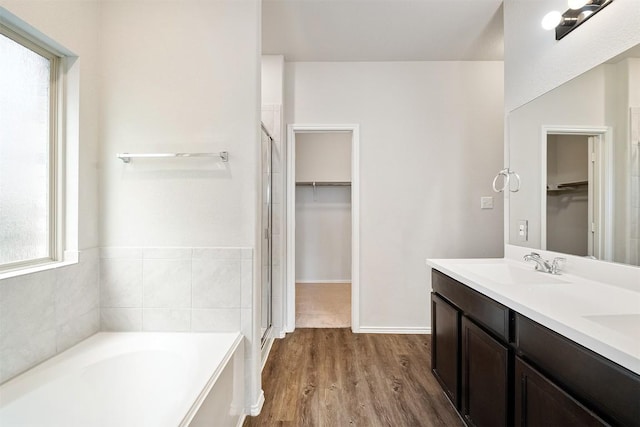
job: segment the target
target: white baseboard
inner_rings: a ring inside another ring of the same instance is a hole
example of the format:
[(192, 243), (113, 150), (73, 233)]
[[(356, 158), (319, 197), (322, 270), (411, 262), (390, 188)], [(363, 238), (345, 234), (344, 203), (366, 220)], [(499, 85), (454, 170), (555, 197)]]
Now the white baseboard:
[(334, 279), (330, 280), (322, 279), (318, 279), (314, 280), (296, 280), (296, 284), (317, 284), (321, 285), (323, 284), (344, 283), (351, 283), (351, 279), (346, 279), (338, 280)]
[(246, 414), (241, 414), (239, 418), (238, 423), (237, 422), (236, 427), (242, 427), (246, 418)]
[(431, 334), (431, 327), (382, 327), (360, 326), (357, 331), (355, 330), (352, 332), (357, 333), (366, 333), (389, 334)]
[(260, 395), (257, 402), (253, 405), (251, 407), (249, 413), (252, 416), (258, 416), (260, 413), (264, 404), (265, 400), (264, 391), (260, 389)]

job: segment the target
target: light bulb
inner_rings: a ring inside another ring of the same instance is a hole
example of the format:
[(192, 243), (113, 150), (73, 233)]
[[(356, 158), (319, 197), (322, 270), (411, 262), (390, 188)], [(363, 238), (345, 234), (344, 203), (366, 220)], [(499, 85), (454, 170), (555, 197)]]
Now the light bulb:
[(593, 11), (589, 10), (584, 10), (586, 11), (581, 12), (577, 17), (576, 25), (580, 24), (583, 21), (593, 14)]
[(588, 0), (568, 0), (568, 7), (573, 10), (577, 10), (580, 9), (588, 3)]
[(552, 30), (560, 24), (562, 20), (562, 14), (558, 11), (551, 11), (544, 16), (541, 22), (542, 28), (546, 30)]

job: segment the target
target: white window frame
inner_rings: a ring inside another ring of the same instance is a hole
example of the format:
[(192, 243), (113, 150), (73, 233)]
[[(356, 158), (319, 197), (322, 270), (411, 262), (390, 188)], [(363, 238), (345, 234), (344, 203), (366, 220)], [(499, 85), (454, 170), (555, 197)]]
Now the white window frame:
[(51, 67), (50, 80), (49, 177), (49, 255), (44, 258), (0, 264), (0, 279), (18, 276), (78, 263), (78, 192), (79, 130), (79, 68), (78, 57), (66, 48), (4, 9), (0, 6), (0, 33), (36, 53), (50, 60)]

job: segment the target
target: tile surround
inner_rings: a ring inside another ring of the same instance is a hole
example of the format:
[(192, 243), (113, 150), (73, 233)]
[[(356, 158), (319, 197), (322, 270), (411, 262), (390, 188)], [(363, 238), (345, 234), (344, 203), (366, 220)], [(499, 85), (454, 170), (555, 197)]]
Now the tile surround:
[(194, 331), (203, 332), (242, 331), (246, 336), (251, 337), (251, 313), (253, 277), (253, 248), (123, 248), (107, 247), (81, 250), (78, 264), (11, 278), (0, 281), (0, 383), (67, 349), (100, 330), (109, 331)]
[(103, 271), (101, 278), (101, 329), (107, 331), (174, 331), (223, 332), (240, 330), (249, 337), (251, 330), (242, 329), (242, 308), (251, 308), (253, 279), (253, 248), (233, 247), (178, 248), (113, 248), (102, 248), (100, 264)]
[(144, 259), (142, 262), (143, 267), (142, 271), (143, 297), (143, 301), (142, 306), (146, 308), (188, 308), (192, 305), (191, 294), (192, 281), (191, 278), (191, 260), (179, 259)]
[(99, 331), (100, 316), (99, 311), (99, 250), (94, 248), (81, 251), (77, 264), (6, 279), (0, 281), (0, 361), (0, 383), (63, 351)]

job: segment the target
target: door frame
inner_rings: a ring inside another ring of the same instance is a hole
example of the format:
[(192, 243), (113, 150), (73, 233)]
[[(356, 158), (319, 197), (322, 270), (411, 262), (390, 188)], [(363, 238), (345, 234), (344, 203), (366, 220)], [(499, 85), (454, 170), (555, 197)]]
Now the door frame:
[(540, 203), (541, 209), (540, 234), (541, 249), (547, 250), (547, 135), (577, 135), (597, 138), (593, 152), (598, 160), (596, 164), (595, 175), (597, 176), (595, 188), (589, 190), (590, 196), (594, 196), (593, 216), (592, 220), (599, 225), (593, 244), (595, 252), (599, 254), (598, 259), (613, 261), (613, 216), (614, 212), (613, 199), (613, 144), (612, 128), (603, 126), (554, 126), (542, 125), (541, 130), (541, 159), (540, 163), (541, 171), (541, 192)]
[(285, 300), (283, 305), (284, 311), (284, 328), (286, 332), (293, 332), (295, 328), (295, 228), (296, 221), (295, 212), (295, 195), (296, 189), (295, 164), (295, 137), (297, 133), (351, 133), (352, 137), (351, 148), (351, 219), (352, 248), (351, 283), (351, 328), (353, 332), (359, 332), (360, 326), (359, 306), (360, 290), (360, 167), (359, 157), (360, 147), (358, 124), (292, 124), (287, 127), (286, 195), (286, 237)]

